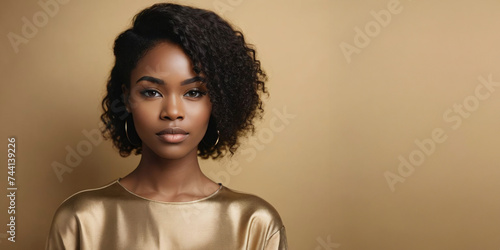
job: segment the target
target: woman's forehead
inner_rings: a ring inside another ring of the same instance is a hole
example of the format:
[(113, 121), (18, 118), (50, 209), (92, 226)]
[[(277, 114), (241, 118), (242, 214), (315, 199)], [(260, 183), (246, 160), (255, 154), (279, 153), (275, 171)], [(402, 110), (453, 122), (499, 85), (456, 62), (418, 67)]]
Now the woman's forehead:
[(178, 45), (164, 42), (157, 45), (152, 49), (147, 52), (145, 56), (141, 58), (132, 72), (132, 81), (146, 75), (162, 79), (176, 77), (174, 78), (180, 77), (189, 78), (197, 75), (196, 74), (193, 69), (192, 63), (190, 59)]

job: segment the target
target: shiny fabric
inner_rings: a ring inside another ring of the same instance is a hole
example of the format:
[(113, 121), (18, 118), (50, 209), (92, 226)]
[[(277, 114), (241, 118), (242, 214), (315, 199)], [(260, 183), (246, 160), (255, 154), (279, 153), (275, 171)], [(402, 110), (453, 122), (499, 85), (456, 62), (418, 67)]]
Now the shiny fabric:
[(46, 244), (46, 250), (63, 249), (107, 250), (118, 249), (132, 250), (177, 249), (263, 249), (268, 250), (287, 249), (287, 244), (284, 226), (277, 211), (268, 203), (259, 197), (234, 191), (220, 184), (220, 188), (216, 192), (209, 196), (199, 200), (187, 202), (168, 202), (154, 201), (139, 196), (127, 190), (120, 184), (118, 179), (103, 187), (79, 192), (70, 197), (63, 202), (56, 212)]

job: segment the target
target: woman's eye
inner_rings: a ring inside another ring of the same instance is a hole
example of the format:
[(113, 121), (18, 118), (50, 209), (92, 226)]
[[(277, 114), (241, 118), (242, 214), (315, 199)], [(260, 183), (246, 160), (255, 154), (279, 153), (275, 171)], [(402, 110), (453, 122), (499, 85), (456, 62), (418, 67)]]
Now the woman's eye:
[(202, 95), (206, 95), (207, 92), (202, 91), (198, 90), (192, 90), (188, 91), (185, 95), (185, 96), (194, 98), (198, 98), (204, 96)]
[(147, 97), (159, 97), (161, 96), (159, 92), (155, 90), (145, 90), (141, 92), (141, 94)]

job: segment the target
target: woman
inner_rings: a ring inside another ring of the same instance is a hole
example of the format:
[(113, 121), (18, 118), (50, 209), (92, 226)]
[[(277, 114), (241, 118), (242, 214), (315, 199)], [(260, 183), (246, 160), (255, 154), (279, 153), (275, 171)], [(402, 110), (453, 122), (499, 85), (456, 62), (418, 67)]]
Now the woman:
[(242, 136), (254, 130), (253, 121), (261, 116), (263, 110), (260, 95), (267, 93), (265, 85), (266, 76), (255, 56), (255, 51), (246, 44), (242, 33), (236, 31), (225, 21), (211, 11), (173, 4), (156, 4), (140, 12), (134, 19), (133, 26), (117, 37), (114, 48), (116, 60), (107, 85), (107, 94), (102, 103), (104, 111), (100, 118), (106, 125), (103, 133), (106, 138), (111, 138), (122, 156), (141, 153), (141, 159), (136, 169), (128, 175), (100, 188), (79, 192), (65, 200), (56, 212), (45, 249), (287, 249), (284, 226), (277, 211), (269, 204), (259, 197), (234, 191), (207, 178), (200, 170), (197, 158), (217, 158), (234, 153)]

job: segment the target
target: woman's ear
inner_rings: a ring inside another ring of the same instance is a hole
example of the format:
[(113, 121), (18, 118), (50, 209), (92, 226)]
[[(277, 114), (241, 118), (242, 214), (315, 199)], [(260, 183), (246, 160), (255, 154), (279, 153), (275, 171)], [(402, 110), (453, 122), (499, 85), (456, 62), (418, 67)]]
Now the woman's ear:
[(128, 88), (124, 85), (122, 85), (122, 100), (125, 105), (127, 112), (130, 113), (131, 111), (129, 99), (130, 95), (130, 92)]

